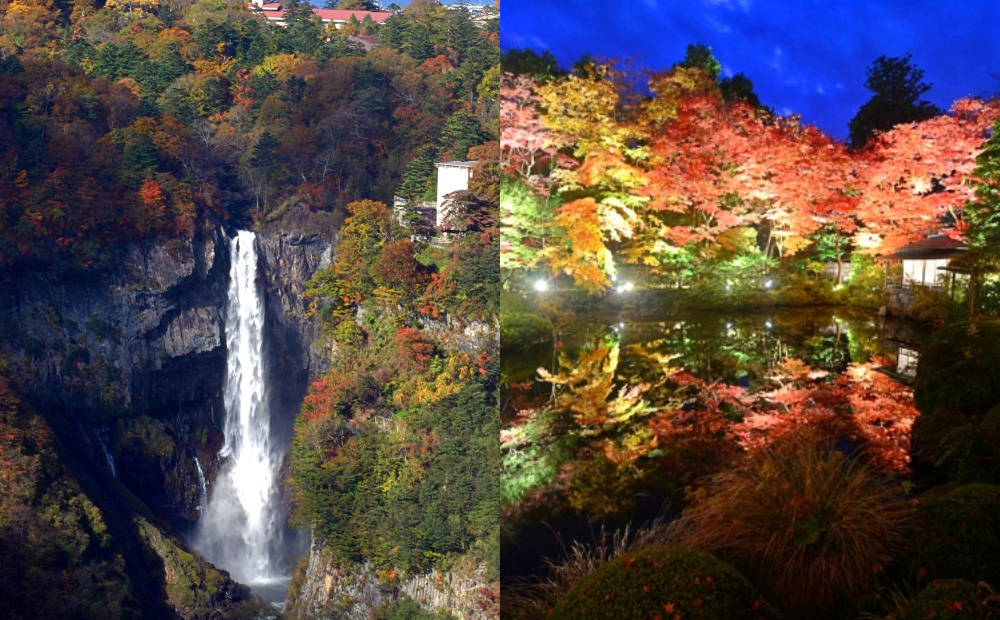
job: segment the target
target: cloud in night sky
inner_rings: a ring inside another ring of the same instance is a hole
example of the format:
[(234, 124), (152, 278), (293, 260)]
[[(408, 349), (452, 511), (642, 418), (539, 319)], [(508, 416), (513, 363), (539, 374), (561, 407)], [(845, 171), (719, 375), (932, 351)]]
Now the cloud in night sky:
[(743, 72), (753, 81), (762, 101), (780, 113), (793, 112), (838, 138), (846, 138), (848, 121), (871, 95), (863, 86), (866, 68), (880, 55), (897, 56), (912, 53), (914, 63), (926, 72), (924, 80), (934, 85), (926, 97), (945, 109), (957, 98), (970, 95), (988, 96), (1000, 89), (1000, 35), (1000, 1), (996, 0), (764, 0), (627, 0), (616, 2), (585, 0), (555, 2), (519, 0), (503, 0), (501, 42), (504, 49), (525, 47), (552, 51), (566, 67), (587, 52), (597, 57), (636, 58), (642, 65), (656, 69), (668, 67), (683, 58), (688, 43), (703, 43), (711, 46), (726, 75)]

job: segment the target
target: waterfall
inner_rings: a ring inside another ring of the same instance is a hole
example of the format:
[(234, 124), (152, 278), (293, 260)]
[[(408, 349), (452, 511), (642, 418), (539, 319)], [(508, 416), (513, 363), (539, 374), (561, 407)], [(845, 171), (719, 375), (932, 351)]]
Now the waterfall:
[(198, 498), (199, 506), (198, 505), (199, 512), (204, 513), (207, 502), (207, 484), (203, 470), (197, 457), (195, 457), (195, 461), (198, 472), (199, 486), (199, 494)]
[(116, 471), (113, 457), (110, 454), (106, 448), (105, 439), (102, 435), (102, 432), (106, 435), (106, 431), (96, 432), (95, 434), (105, 454), (107, 465), (113, 476), (116, 478)]
[(264, 305), (262, 292), (258, 278), (258, 258), (255, 234), (240, 230), (230, 244), (231, 265), (225, 331), (227, 347), (227, 374), (224, 393), (225, 411), (225, 442), (218, 456), (225, 461), (215, 482), (194, 541), (211, 562), (229, 571), (237, 581), (251, 584), (283, 578), (277, 567), (283, 528), (280, 517), (275, 478), (280, 459), (272, 452), (270, 423), (262, 364)]

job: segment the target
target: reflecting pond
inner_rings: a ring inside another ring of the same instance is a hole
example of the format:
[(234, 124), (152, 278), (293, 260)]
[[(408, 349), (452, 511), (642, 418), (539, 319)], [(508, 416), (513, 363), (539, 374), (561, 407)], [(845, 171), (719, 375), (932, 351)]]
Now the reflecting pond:
[[(908, 322), (886, 320), (863, 311), (827, 307), (747, 313), (673, 312), (657, 316), (655, 309), (596, 311), (578, 316), (573, 324), (557, 327), (553, 347), (542, 347), (515, 360), (502, 358), (507, 382), (503, 390), (505, 506), (501, 554), (504, 580), (539, 572), (542, 557), (561, 555), (557, 533), (567, 545), (573, 540), (588, 540), (602, 524), (612, 528), (670, 514), (693, 479), (719, 469), (739, 446), (731, 437), (747, 425), (748, 400), (756, 394), (795, 393), (817, 412), (828, 406), (832, 417), (853, 398), (869, 398), (875, 366), (891, 374), (910, 371), (926, 329)], [(698, 434), (666, 449), (663, 432), (690, 431), (679, 418), (700, 416)], [(838, 381), (850, 368), (863, 369), (869, 383)], [(893, 427), (892, 419), (871, 421), (872, 427)], [(828, 386), (845, 386), (842, 393), (828, 397)], [(893, 382), (878, 374), (880, 389)], [(690, 469), (685, 476), (676, 475), (677, 469)], [(609, 504), (598, 503), (606, 492)], [(557, 492), (536, 492), (539, 486)]]

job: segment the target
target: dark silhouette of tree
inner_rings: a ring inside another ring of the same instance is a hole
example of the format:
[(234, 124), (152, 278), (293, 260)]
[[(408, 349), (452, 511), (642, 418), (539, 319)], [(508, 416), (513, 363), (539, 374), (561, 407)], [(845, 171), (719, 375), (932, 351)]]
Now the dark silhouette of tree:
[(551, 51), (547, 50), (540, 54), (529, 48), (508, 50), (504, 55), (501, 61), (501, 65), (504, 72), (516, 75), (528, 75), (539, 79), (549, 77), (557, 77), (566, 74), (559, 67), (558, 61)]
[(940, 108), (921, 98), (933, 85), (923, 82), (924, 71), (912, 64), (911, 54), (900, 57), (879, 56), (868, 68), (865, 87), (873, 93), (872, 98), (862, 106), (849, 123), (849, 144), (855, 149), (864, 147), (876, 132), (884, 132), (899, 124), (926, 120), (940, 114)]
[(760, 108), (764, 107), (754, 89), (753, 82), (742, 73), (739, 73), (730, 78), (723, 78), (719, 83), (719, 87), (723, 97), (728, 103), (739, 102), (744, 102), (756, 108)]

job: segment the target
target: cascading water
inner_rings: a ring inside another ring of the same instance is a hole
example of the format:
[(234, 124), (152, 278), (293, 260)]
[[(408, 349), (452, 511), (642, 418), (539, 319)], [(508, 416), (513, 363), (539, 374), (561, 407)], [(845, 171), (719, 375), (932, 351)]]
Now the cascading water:
[(108, 452), (106, 445), (106, 436), (107, 432), (105, 428), (104, 430), (95, 433), (101, 446), (105, 456), (107, 465), (114, 478), (117, 477), (113, 456)]
[(195, 461), (198, 473), (199, 485), (199, 495), (198, 500), (199, 504), (198, 509), (201, 513), (204, 513), (207, 503), (207, 484), (203, 470), (197, 457), (195, 457)]
[(225, 332), (227, 345), (227, 376), (225, 386), (225, 441), (219, 455), (226, 461), (215, 482), (194, 541), (211, 562), (229, 571), (237, 581), (250, 584), (271, 582), (284, 579), (277, 567), (283, 528), (279, 514), (275, 477), (279, 460), (272, 452), (270, 423), (262, 363), (264, 304), (258, 276), (258, 258), (255, 234), (240, 230), (230, 245), (231, 263)]

